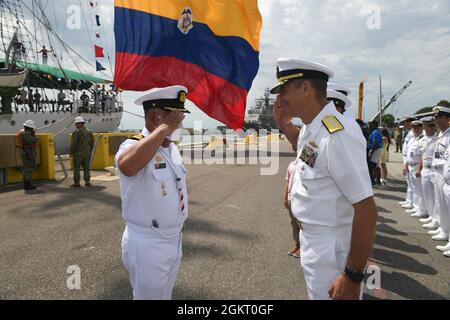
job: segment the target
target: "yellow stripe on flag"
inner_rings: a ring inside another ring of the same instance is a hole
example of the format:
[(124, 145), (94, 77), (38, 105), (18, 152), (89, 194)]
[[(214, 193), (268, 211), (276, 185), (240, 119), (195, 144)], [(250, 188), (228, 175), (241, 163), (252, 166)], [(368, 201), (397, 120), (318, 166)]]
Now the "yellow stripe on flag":
[(153, 0), (115, 0), (115, 6), (139, 11), (171, 19), (178, 21), (185, 6), (191, 8), (194, 22), (202, 23), (207, 25), (216, 36), (236, 36), (244, 39), (252, 46), (254, 50), (259, 52), (260, 44), (260, 33), (262, 26), (262, 18), (259, 11), (257, 0)]

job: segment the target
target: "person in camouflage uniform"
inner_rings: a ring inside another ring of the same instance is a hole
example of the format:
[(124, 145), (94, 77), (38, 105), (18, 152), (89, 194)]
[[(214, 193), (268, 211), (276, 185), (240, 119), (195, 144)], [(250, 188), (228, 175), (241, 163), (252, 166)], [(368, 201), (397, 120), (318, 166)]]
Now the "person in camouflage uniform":
[(75, 120), (75, 125), (77, 129), (73, 132), (72, 137), (70, 148), (70, 153), (73, 159), (74, 183), (71, 187), (80, 187), (80, 169), (82, 165), (84, 174), (84, 179), (86, 187), (91, 186), (90, 179), (90, 160), (94, 145), (94, 138), (92, 132), (85, 127), (85, 120), (81, 117), (77, 117)]
[(23, 174), (24, 190), (32, 190), (36, 189), (36, 186), (32, 185), (32, 175), (36, 168), (36, 162), (37, 154), (36, 149), (38, 140), (35, 135), (35, 131), (36, 127), (32, 120), (27, 120), (24, 124), (24, 129), (18, 133), (20, 154), (23, 164), (22, 168), (21, 170)]

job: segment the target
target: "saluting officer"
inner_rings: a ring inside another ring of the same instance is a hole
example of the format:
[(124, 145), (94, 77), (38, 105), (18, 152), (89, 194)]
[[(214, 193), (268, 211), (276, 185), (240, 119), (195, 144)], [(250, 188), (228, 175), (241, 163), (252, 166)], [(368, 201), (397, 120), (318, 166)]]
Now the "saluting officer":
[[(366, 142), (356, 122), (338, 113), (333, 103), (327, 101), (327, 81), (334, 73), (327, 67), (309, 60), (289, 59), (278, 59), (277, 66), (278, 84), (271, 90), (271, 94), (278, 94), (274, 109), (274, 117), (278, 125), (292, 144), (297, 144), (298, 158), (291, 195), (292, 211), (301, 224), (300, 243), (302, 250), (301, 264), (303, 269), (310, 299), (360, 299), (362, 295), (362, 284), (365, 268), (373, 247), (376, 226), (377, 212), (366, 162)], [(299, 130), (290, 122), (294, 116), (300, 118), (305, 125)]]
[(181, 124), (187, 111), (184, 107), (188, 90), (183, 85), (152, 89), (134, 103), (143, 105), (145, 113), (145, 126), (140, 135), (125, 141), (120, 147), (115, 158), (119, 173), (122, 204), (122, 216), (127, 221), (122, 240), (122, 259), (125, 267), (128, 271), (135, 299), (171, 299), (182, 256), (182, 231), (184, 223), (188, 216), (188, 198), (186, 186), (186, 171), (179, 151), (175, 144), (170, 140), (170, 136)]

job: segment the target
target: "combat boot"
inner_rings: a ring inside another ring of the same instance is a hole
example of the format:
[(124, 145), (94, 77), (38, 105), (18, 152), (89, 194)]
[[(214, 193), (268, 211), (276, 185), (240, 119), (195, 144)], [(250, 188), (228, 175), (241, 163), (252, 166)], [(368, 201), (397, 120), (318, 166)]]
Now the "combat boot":
[(81, 187), (80, 183), (75, 183), (73, 184), (69, 187), (76, 188), (80, 188)]

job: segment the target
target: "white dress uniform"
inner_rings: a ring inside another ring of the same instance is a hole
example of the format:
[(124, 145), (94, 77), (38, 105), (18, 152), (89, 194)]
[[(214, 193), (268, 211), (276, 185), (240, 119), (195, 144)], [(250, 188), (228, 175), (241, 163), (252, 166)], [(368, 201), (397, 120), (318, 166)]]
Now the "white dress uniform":
[(423, 167), (421, 173), (422, 179), (422, 185), (423, 197), (427, 211), (430, 217), (434, 220), (436, 219), (434, 213), (434, 196), (435, 192), (434, 187), (434, 174), (432, 168), (432, 161), (434, 156), (434, 152), (435, 146), (437, 139), (437, 135), (429, 136), (425, 135), (419, 142), (419, 146), (422, 157)]
[[(309, 125), (303, 126), (299, 136), (298, 145), (299, 155), (291, 193), (293, 214), (301, 223), (303, 228), (300, 233), (300, 241), (302, 250), (301, 260), (310, 299), (324, 300), (329, 299), (328, 291), (331, 285), (344, 270), (346, 266), (351, 244), (352, 228), (354, 217), (354, 210), (353, 205), (373, 196), (373, 192), (366, 160), (366, 141), (357, 123), (337, 112), (332, 101), (322, 111)], [(331, 134), (323, 122), (328, 116), (334, 117), (343, 125), (343, 130)]]
[(436, 240), (448, 240), (450, 232), (450, 210), (446, 203), (443, 191), (445, 182), (443, 172), (444, 174), (444, 166), (446, 162), (445, 154), (447, 149), (450, 144), (450, 127), (444, 132), (440, 132), (437, 139), (434, 152), (434, 157), (432, 163), (434, 173), (435, 191), (435, 213), (440, 225), (441, 233), (432, 238)]
[[(408, 204), (413, 205), (414, 201), (413, 197), (412, 184), (411, 177), (409, 173), (407, 175), (406, 173), (407, 189), (406, 200)], [(415, 136), (412, 130), (410, 130), (406, 136), (404, 142), (402, 151), (404, 164), (406, 164), (406, 158), (408, 154), (408, 145), (411, 138)]]
[[(126, 223), (126, 227), (122, 239), (122, 258), (124, 266), (128, 270), (135, 300), (167, 300), (171, 298), (182, 256), (182, 230), (188, 215), (188, 196), (186, 184), (186, 170), (183, 164), (181, 155), (176, 145), (171, 142), (168, 148), (160, 146), (152, 159), (138, 173), (131, 177), (126, 176), (120, 171), (118, 160), (123, 152), (151, 134), (145, 127), (141, 135), (125, 141), (120, 147), (115, 158), (115, 163), (119, 173), (122, 205), (122, 216)], [(154, 88), (134, 103), (143, 105), (145, 109), (158, 108), (169, 111), (174, 110), (189, 112), (183, 107), (186, 100), (187, 88), (180, 86), (173, 86), (165, 88)]]
[[(153, 159), (140, 171), (134, 177), (128, 177), (119, 172), (122, 203), (122, 216), (126, 223), (126, 227), (122, 240), (122, 260), (129, 273), (135, 299), (158, 299), (162, 300), (171, 299), (172, 292), (182, 257), (182, 231), (184, 223), (188, 216), (188, 196), (186, 186), (186, 170), (181, 161), (181, 156), (177, 147), (173, 143), (167, 148), (160, 147)], [(123, 152), (138, 141), (128, 139), (121, 145), (116, 156), (116, 167), (118, 159)], [(177, 178), (181, 178), (185, 206), (183, 212), (181, 208), (181, 199), (177, 184)], [(145, 128), (141, 134), (146, 137), (151, 133)]]
[[(443, 172), (444, 179), (445, 183), (443, 188), (444, 198), (446, 203), (446, 207), (449, 212), (450, 210), (450, 145), (449, 145), (444, 155), (444, 157), (446, 160), (446, 164), (444, 165)], [(444, 251), (444, 255), (450, 257), (450, 240), (447, 245), (441, 248), (438, 248), (438, 250)]]
[(408, 153), (405, 160), (408, 165), (409, 175), (410, 175), (411, 187), (414, 201), (413, 204), (418, 216), (419, 214), (422, 218), (426, 215), (427, 211), (424, 200), (421, 177), (416, 177), (416, 172), (420, 163), (421, 158), (420, 147), (419, 141), (424, 137), (421, 135), (419, 136), (414, 136), (409, 140), (408, 145)]

